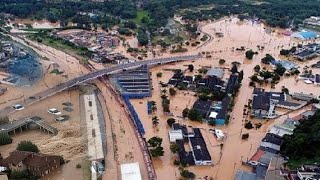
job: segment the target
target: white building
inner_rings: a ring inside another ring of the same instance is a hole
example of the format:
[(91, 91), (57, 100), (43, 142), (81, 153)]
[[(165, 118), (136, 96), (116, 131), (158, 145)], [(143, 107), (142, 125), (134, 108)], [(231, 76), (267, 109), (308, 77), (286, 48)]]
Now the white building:
[(178, 140), (183, 140), (183, 134), (181, 129), (177, 130), (170, 130), (169, 133), (169, 141), (172, 142), (172, 143), (177, 141)]
[(136, 161), (136, 163), (122, 164), (121, 167), (121, 174), (122, 180), (142, 180), (140, 170), (139, 165)]

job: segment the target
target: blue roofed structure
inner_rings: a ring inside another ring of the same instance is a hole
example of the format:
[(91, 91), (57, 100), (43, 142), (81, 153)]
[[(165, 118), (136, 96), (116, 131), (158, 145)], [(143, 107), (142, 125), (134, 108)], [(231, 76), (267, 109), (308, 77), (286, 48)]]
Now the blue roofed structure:
[(303, 40), (314, 39), (319, 37), (319, 36), (316, 32), (310, 31), (300, 31), (302, 32), (297, 32), (292, 34), (291, 36), (295, 38), (297, 38)]

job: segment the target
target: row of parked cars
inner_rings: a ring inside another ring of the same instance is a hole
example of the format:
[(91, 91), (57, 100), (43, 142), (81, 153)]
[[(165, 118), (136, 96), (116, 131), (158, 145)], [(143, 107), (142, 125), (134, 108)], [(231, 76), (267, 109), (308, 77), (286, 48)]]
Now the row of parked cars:
[[(55, 108), (50, 108), (49, 110), (48, 108), (48, 113), (51, 114), (59, 116), (62, 114), (61, 111), (60, 111)], [(23, 106), (20, 104), (15, 104), (13, 107), (14, 109), (18, 111), (21, 110), (25, 109), (24, 106)], [(60, 122), (65, 120), (65, 117), (62, 116), (60, 117), (55, 118), (56, 121)]]

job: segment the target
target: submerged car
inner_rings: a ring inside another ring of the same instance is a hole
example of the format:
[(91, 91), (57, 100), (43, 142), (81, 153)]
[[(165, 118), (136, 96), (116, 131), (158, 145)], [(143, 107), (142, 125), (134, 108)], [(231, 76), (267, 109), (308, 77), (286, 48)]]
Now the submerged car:
[(61, 112), (58, 110), (54, 108), (50, 108), (48, 111), (48, 113), (55, 115), (61, 115)]
[(24, 108), (21, 104), (17, 104), (12, 107), (16, 110), (23, 110)]

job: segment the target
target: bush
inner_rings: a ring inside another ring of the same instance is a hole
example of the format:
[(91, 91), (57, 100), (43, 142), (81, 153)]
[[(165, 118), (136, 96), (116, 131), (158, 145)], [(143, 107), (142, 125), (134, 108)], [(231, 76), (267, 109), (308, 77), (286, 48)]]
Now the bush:
[(247, 51), (246, 51), (245, 55), (247, 59), (252, 60), (255, 53), (256, 55), (256, 52), (251, 51), (253, 50), (249, 50)]
[(155, 75), (159, 78), (162, 77), (162, 72), (159, 72)]
[(242, 134), (242, 139), (245, 140), (249, 138), (249, 133), (245, 133), (247, 134)]
[(18, 145), (16, 149), (16, 150), (21, 151), (26, 151), (38, 153), (39, 151), (38, 147), (30, 141), (21, 141)]
[(245, 123), (244, 127), (247, 129), (252, 129), (253, 127), (253, 123), (252, 125), (251, 121), (249, 121)]
[(226, 61), (224, 59), (220, 59), (219, 62), (220, 66), (221, 65), (225, 64)]
[(187, 108), (186, 108), (182, 111), (182, 115), (184, 118), (188, 117), (189, 111), (191, 111)]
[(175, 159), (174, 161), (174, 165), (179, 166), (180, 165), (180, 161), (179, 161)]
[(172, 87), (170, 87), (169, 90), (170, 95), (172, 96), (176, 95), (176, 90)]
[(169, 118), (167, 121), (168, 126), (170, 126), (170, 127), (175, 123), (175, 119), (173, 118)]
[(0, 145), (4, 145), (12, 143), (12, 138), (6, 133), (0, 133)]
[(193, 172), (183, 169), (180, 171), (180, 175), (185, 178), (190, 179), (194, 179), (195, 178), (195, 174)]
[(14, 171), (11, 171), (9, 179), (16, 180), (23, 179), (27, 179), (28, 175), (29, 175), (27, 171), (25, 170), (20, 171), (16, 170), (12, 170)]
[(195, 109), (191, 109), (188, 114), (188, 118), (193, 121), (197, 121), (201, 122), (202, 121), (202, 117), (200, 113)]
[(76, 167), (78, 169), (82, 167), (80, 164), (77, 164)]
[(170, 149), (173, 154), (177, 154), (175, 153), (179, 152), (180, 148), (178, 144), (174, 143), (173, 142), (170, 146)]
[(216, 121), (214, 120), (209, 120), (208, 123), (209, 125), (214, 126), (216, 125)]

